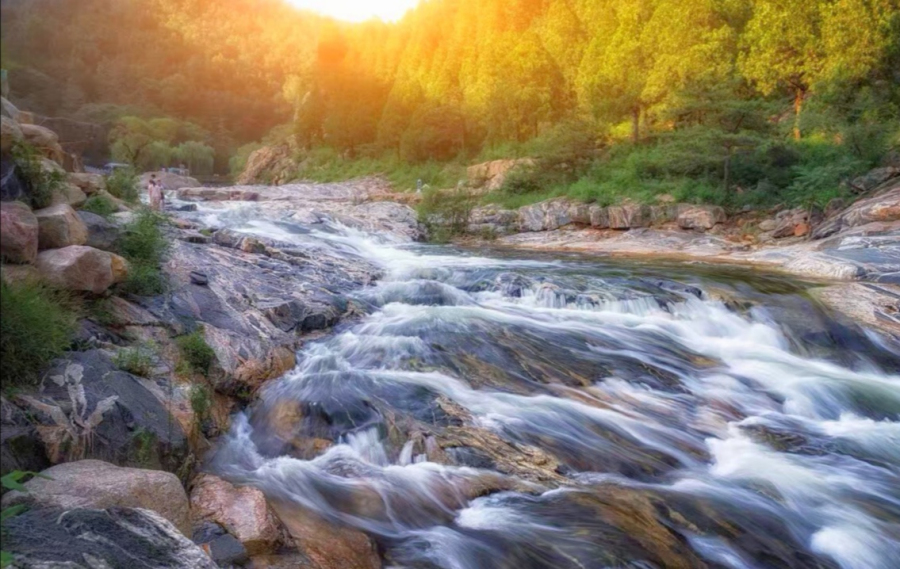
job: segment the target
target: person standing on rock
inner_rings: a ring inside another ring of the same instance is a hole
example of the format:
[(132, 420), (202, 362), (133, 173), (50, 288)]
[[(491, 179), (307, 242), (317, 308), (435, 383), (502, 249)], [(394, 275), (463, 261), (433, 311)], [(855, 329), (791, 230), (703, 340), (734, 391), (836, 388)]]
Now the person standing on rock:
[(151, 209), (155, 211), (162, 211), (163, 200), (162, 189), (156, 178), (155, 174), (152, 173), (148, 184), (148, 195)]

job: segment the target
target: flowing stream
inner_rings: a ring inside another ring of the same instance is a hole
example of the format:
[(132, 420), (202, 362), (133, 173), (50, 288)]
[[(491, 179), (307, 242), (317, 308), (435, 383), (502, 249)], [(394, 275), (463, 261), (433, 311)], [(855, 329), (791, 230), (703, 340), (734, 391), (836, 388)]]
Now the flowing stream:
[(744, 270), (684, 264), (615, 261), (566, 255), (533, 255), (398, 243), (386, 236), (365, 234), (330, 221), (307, 227), (243, 219), (233, 226), (240, 231), (338, 250), (379, 265), (386, 275), (379, 282), (351, 294), (360, 315), (301, 349), (296, 369), (267, 385), (258, 401), (237, 417), (209, 463), (209, 469), (234, 482), (259, 487), (271, 499), (363, 531), (375, 539), (387, 566), (458, 569), (477, 568), (724, 567), (736, 569), (790, 567), (889, 569), (900, 567), (900, 346), (893, 340), (833, 318), (805, 294), (807, 286), (784, 277)]

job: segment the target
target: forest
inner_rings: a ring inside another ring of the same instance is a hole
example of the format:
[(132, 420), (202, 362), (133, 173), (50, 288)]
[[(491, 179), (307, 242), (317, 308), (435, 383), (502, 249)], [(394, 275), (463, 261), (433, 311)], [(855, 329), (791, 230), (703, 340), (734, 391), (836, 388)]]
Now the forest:
[(464, 165), (495, 158), (534, 157), (535, 165), (512, 176), (495, 199), (516, 205), (558, 194), (609, 204), (624, 197), (641, 200), (666, 192), (678, 199), (742, 207), (781, 203), (821, 203), (852, 190), (846, 181), (875, 166), (900, 159), (900, 1), (889, 0), (426, 0), (397, 23), (344, 23), (294, 9), (280, 0), (3, 0), (3, 67), (9, 69), (13, 102), (35, 112), (108, 125), (113, 156), (146, 167), (186, 159), (206, 170), (240, 169), (249, 152), (263, 143), (290, 142), (297, 156), (297, 178), (328, 179), (380, 172), (407, 188), (418, 178), (437, 186), (454, 185)]

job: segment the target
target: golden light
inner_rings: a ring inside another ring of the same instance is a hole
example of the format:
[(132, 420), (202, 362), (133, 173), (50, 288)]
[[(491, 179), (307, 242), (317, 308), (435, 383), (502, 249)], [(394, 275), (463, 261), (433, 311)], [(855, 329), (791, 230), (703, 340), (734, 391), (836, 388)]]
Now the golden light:
[(299, 8), (309, 10), (344, 21), (359, 22), (368, 20), (372, 18), (378, 18), (384, 21), (395, 21), (399, 19), (411, 8), (418, 4), (420, 0), (287, 0), (287, 2)]

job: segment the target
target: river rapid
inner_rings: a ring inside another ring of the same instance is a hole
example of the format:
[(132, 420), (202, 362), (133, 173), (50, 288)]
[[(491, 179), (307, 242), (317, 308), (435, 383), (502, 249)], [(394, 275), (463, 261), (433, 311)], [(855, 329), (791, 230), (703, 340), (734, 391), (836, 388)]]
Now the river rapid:
[(351, 294), (350, 303), (358, 315), (300, 349), (296, 369), (266, 385), (257, 401), (238, 416), (208, 462), (209, 470), (236, 483), (256, 486), (273, 501), (364, 532), (375, 540), (387, 567), (444, 568), (534, 568), (669, 567), (894, 569), (900, 566), (900, 346), (894, 340), (833, 317), (804, 293), (808, 286), (791, 279), (743, 269), (461, 249), (405, 243), (385, 235), (363, 233), (329, 220), (306, 226), (224, 215), (218, 225), (303, 246), (327, 247), (380, 266), (385, 277)]

